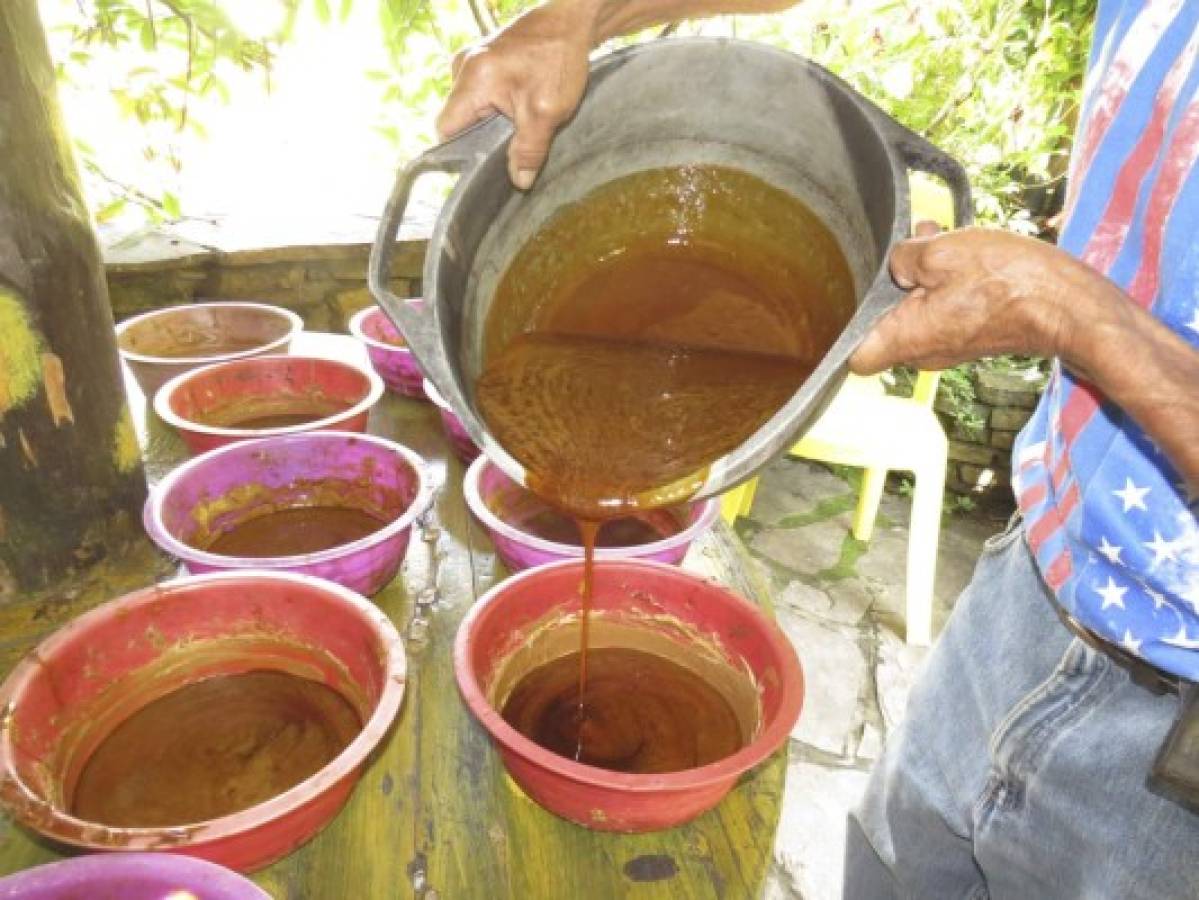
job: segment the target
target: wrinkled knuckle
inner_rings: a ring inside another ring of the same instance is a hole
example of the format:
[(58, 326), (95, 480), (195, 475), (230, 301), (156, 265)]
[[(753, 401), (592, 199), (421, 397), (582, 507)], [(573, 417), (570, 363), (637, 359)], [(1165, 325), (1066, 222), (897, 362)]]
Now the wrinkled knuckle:
[(528, 99), (528, 110), (531, 116), (542, 121), (556, 124), (564, 119), (569, 114), (569, 105), (559, 96), (553, 92), (539, 91), (531, 94)]

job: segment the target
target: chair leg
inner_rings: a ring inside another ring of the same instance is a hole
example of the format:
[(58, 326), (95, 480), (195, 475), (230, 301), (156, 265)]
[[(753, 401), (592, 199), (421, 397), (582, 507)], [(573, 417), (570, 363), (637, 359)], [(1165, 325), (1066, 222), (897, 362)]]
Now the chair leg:
[(887, 475), (887, 470), (883, 468), (868, 468), (864, 470), (859, 499), (855, 512), (851, 528), (854, 539), (867, 542), (871, 537)]
[(939, 540), (945, 472), (944, 455), (914, 473), (916, 477), (913, 493), (906, 578), (906, 637), (909, 644), (927, 646), (931, 641), (934, 581)]
[(747, 515), (750, 510), (756, 491), (757, 479), (755, 478), (736, 486), (721, 496), (721, 516), (729, 525), (733, 524), (739, 516)]

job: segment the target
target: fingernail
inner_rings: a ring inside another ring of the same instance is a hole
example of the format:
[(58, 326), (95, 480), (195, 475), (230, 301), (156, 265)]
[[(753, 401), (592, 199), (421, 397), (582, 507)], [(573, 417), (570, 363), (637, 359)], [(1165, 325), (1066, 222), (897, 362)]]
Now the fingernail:
[(537, 174), (537, 170), (524, 168), (526, 169), (519, 169), (513, 179), (515, 186), (523, 190), (527, 190), (531, 188), (535, 180)]

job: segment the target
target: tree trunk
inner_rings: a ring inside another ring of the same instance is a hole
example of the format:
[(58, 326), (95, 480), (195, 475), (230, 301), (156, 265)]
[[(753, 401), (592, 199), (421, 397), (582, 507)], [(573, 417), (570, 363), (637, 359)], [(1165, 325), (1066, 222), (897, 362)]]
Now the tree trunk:
[(104, 558), (139, 533), (138, 512), (145, 495), (145, 478), (124, 392), (100, 255), (57, 101), (55, 77), (35, 0), (0, 0), (0, 603), (18, 594), (47, 588)]

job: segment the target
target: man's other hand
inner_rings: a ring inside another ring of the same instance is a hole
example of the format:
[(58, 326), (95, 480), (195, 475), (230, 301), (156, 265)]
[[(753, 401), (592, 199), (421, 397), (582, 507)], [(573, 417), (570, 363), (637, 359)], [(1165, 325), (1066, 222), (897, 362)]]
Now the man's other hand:
[(487, 39), (460, 52), (453, 63), (454, 85), (436, 125), (443, 140), (498, 112), (512, 120), (516, 130), (509, 148), (508, 166), (512, 182), (520, 189), (529, 189), (543, 165), (556, 130), (573, 115), (583, 95), (588, 75), (588, 59), (592, 38), (586, 18), (570, 14), (570, 7), (551, 3), (530, 10)]

